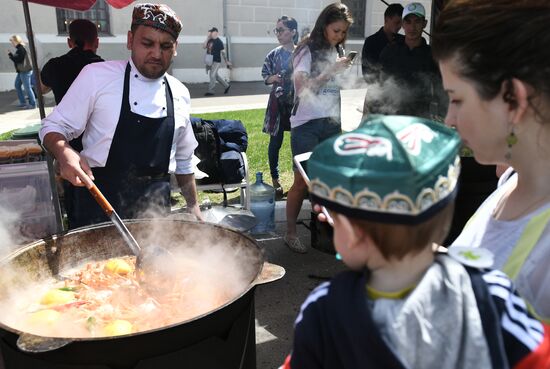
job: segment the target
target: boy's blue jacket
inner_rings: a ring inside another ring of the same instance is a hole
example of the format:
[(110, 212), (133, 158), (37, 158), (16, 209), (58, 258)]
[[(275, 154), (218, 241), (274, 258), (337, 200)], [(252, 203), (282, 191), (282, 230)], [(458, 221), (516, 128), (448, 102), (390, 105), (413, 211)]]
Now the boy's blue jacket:
[[(366, 290), (366, 273), (353, 272), (349, 271), (338, 275), (330, 282), (326, 282), (313, 290), (304, 303), (296, 322), (293, 350), (283, 365), (284, 369), (334, 368), (343, 369), (369, 368), (402, 369), (409, 368), (386, 342), (373, 320), (371, 306), (368, 302)], [(504, 274), (498, 271), (476, 269), (465, 267), (470, 279), (481, 321), (482, 330), (485, 337), (488, 357), (492, 368), (550, 368), (550, 342), (549, 329), (535, 319), (518, 303), (521, 299), (515, 292), (512, 284)], [(415, 352), (415, 338), (410, 336), (410, 344), (406, 349)], [(455, 331), (449, 331), (448, 336), (458, 335), (460, 342), (460, 327)], [(441, 342), (440, 349), (449, 342)], [(494, 283), (496, 279), (505, 283)], [(510, 329), (510, 322), (516, 329)]]

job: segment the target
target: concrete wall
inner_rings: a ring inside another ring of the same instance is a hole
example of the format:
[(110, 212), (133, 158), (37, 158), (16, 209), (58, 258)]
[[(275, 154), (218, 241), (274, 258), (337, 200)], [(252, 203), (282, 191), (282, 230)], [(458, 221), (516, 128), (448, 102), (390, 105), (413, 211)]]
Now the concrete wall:
[[(174, 61), (172, 74), (181, 80), (190, 83), (207, 82), (207, 77), (203, 63), (204, 52), (202, 45), (208, 30), (215, 25), (220, 31), (220, 36), (226, 45), (235, 68), (231, 72), (224, 68), (221, 73), (227, 78), (237, 81), (250, 81), (261, 80), (261, 66), (268, 51), (278, 44), (272, 32), (277, 18), (283, 15), (288, 15), (297, 19), (300, 31), (305, 27), (312, 28), (319, 13), (331, 0), (164, 0), (182, 19), (183, 29), (178, 40), (178, 54)], [(52, 57), (60, 55), (67, 51), (66, 36), (58, 36), (55, 8), (41, 5), (29, 4), (33, 30), (36, 42), (39, 68)], [(112, 36), (100, 37), (99, 55), (108, 60), (129, 58), (129, 53), (126, 47), (126, 35), (130, 26), (132, 6), (121, 9), (110, 8), (111, 28)], [(22, 5), (18, 0), (2, 0), (4, 13), (9, 14), (0, 25), (0, 48), (11, 49), (8, 39), (13, 34), (19, 34), (26, 40), (25, 20)], [(383, 22), (383, 12), (386, 6), (379, 0), (367, 0), (365, 34), (367, 36), (377, 31)], [(0, 91), (12, 90), (15, 76), (14, 66), (4, 52), (0, 58)], [(348, 40), (347, 49), (361, 51), (363, 39)], [(423, 0), (426, 10), (430, 15), (430, 0)], [(226, 32), (224, 32), (224, 2), (226, 6)], [(393, 0), (403, 3), (409, 3), (401, 0)]]

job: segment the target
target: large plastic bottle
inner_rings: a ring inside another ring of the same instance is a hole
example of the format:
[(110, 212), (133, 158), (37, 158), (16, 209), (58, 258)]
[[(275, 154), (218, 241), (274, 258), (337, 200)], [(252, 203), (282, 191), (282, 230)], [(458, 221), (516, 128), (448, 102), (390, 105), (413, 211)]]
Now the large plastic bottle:
[(262, 172), (256, 172), (256, 182), (250, 186), (251, 207), (251, 211), (255, 216), (257, 220), (257, 224), (251, 231), (252, 234), (259, 234), (271, 232), (275, 230), (275, 222), (274, 218), (275, 212), (275, 191), (273, 187), (263, 182)]

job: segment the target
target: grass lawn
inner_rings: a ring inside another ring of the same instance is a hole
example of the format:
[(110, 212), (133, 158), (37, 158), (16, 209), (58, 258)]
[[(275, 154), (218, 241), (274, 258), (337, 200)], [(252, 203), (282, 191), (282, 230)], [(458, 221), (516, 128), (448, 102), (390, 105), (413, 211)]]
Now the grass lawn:
[[(193, 115), (204, 119), (220, 119), (241, 120), (245, 126), (248, 134), (248, 148), (246, 152), (249, 164), (249, 179), (251, 183), (255, 183), (256, 172), (260, 171), (264, 173), (264, 181), (271, 186), (271, 178), (269, 170), (268, 157), (268, 153), (269, 135), (262, 132), (265, 109), (222, 112)], [(280, 152), (279, 166), (280, 176), (280, 181), (286, 193), (292, 183), (293, 177), (290, 143), (290, 132), (285, 132), (284, 140)], [(208, 197), (212, 203), (221, 203), (223, 196), (220, 194), (208, 194), (198, 193), (201, 201)], [(14, 131), (10, 131), (0, 135), (0, 140), (9, 140)], [(227, 196), (235, 202), (239, 195), (239, 190)]]
[(10, 140), (13, 134), (16, 130), (13, 130), (0, 134), (0, 141), (9, 140)]
[[(271, 185), (271, 179), (268, 161), (268, 153), (269, 135), (262, 132), (264, 119), (265, 109), (222, 112), (203, 114), (193, 114), (193, 116), (211, 120), (216, 119), (222, 119), (241, 120), (245, 126), (248, 134), (248, 148), (246, 152), (249, 164), (249, 179), (251, 183), (255, 183), (255, 178), (256, 172), (261, 171), (264, 175), (264, 182)], [(290, 132), (285, 132), (283, 143), (280, 151), (279, 160), (280, 183), (286, 193), (293, 181), (293, 176), (290, 143)], [(212, 194), (207, 195), (213, 203), (217, 203), (221, 202), (222, 195)], [(239, 195), (239, 190), (228, 197), (232, 198)], [(201, 194), (199, 194), (202, 199), (206, 198)]]

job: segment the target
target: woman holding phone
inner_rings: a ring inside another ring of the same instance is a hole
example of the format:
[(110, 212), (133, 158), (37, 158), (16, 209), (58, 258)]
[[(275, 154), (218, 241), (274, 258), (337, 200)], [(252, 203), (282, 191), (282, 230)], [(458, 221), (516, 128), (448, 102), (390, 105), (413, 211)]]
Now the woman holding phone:
[(432, 50), (441, 70), (444, 87), (451, 99), (445, 123), (456, 128), (466, 145), (471, 148), (477, 161), (482, 164), (493, 164), (511, 167), (502, 175), (498, 187), (477, 210), (453, 245), (488, 248), (494, 255), (494, 267), (502, 270), (516, 283), (518, 291), (531, 306), (532, 311), (544, 319), (550, 319), (550, 194), (550, 68), (550, 34), (547, 29), (550, 22), (550, 2), (546, 0), (453, 0), (441, 12), (432, 39)]
[[(340, 87), (336, 77), (350, 66), (351, 60), (343, 55), (343, 49), (347, 36), (347, 32), (353, 20), (347, 6), (341, 3), (333, 3), (324, 8), (318, 17), (314, 27), (308, 37), (301, 41), (294, 52), (293, 62), (294, 104), (290, 120), (291, 126), (291, 147), (293, 156), (311, 151), (319, 143), (325, 139), (339, 133), (341, 129), (340, 110)], [(307, 188), (306, 183), (294, 165), (294, 180), (287, 196), (286, 214), (287, 218), (287, 232), (284, 237), (285, 244), (294, 252), (303, 253), (307, 252), (307, 247), (301, 243), (296, 232), (296, 223)]]

